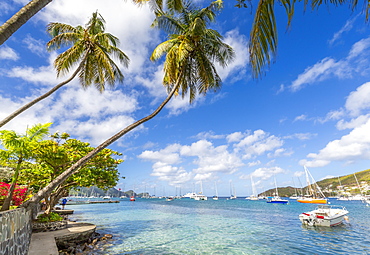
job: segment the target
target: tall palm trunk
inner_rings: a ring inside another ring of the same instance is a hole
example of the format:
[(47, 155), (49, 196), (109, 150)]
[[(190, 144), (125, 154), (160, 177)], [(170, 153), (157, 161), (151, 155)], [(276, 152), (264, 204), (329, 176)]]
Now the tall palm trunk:
[(1, 121), (0, 122), (0, 128), (10, 121), (11, 120), (26, 110), (33, 106), (33, 105), (46, 98), (59, 89), (63, 86), (65, 85), (75, 78), (78, 73), (81, 69), (84, 62), (85, 61), (82, 61), (76, 70), (69, 79), (60, 83), (44, 94), (30, 102), (18, 109), (14, 112)]
[(16, 169), (15, 170), (12, 180), (10, 188), (8, 192), (8, 194), (4, 201), (2, 206), (0, 210), (0, 211), (4, 211), (9, 210), (11, 202), (16, 184), (17, 180), (18, 180), (19, 172), (21, 165), (21, 164), (23, 160), (21, 156), (18, 160)]
[(0, 45), (1, 45), (15, 32), (32, 17), (39, 11), (52, 1), (53, 0), (33, 0), (23, 7), (7, 21), (1, 26), (0, 27)]
[(128, 126), (105, 141), (85, 156), (79, 160), (50, 183), (22, 205), (22, 207), (31, 208), (35, 208), (36, 204), (40, 202), (42, 198), (48, 196), (56, 187), (62, 183), (69, 177), (96, 155), (105, 148), (138, 126), (142, 124), (156, 116), (164, 107), (168, 103), (180, 86), (180, 79), (178, 79), (177, 84), (173, 88), (166, 98), (158, 107), (158, 108), (149, 115), (143, 118)]

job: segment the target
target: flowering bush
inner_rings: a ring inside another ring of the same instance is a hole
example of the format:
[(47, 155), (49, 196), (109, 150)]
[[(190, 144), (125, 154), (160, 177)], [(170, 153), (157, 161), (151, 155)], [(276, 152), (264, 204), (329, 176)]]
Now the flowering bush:
[[(26, 196), (27, 191), (27, 187), (21, 187), (17, 185), (16, 184), (13, 194), (12, 201), (13, 205), (19, 206), (24, 200)], [(7, 196), (11, 185), (7, 183), (3, 182), (0, 182), (0, 199), (5, 199)]]

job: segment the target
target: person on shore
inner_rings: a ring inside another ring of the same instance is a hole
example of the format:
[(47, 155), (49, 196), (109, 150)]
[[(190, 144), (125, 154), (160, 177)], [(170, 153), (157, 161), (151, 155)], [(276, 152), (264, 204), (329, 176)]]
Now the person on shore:
[(63, 198), (62, 202), (61, 206), (62, 204), (62, 210), (66, 209), (65, 208), (66, 202), (67, 204), (67, 199), (65, 198)]

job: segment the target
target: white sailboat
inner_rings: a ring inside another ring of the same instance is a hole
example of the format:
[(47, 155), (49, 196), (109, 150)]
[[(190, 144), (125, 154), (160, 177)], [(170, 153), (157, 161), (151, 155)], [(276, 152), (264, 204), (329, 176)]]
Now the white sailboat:
[(251, 200), (259, 200), (258, 195), (257, 197), (257, 192), (253, 179), (251, 174), (250, 178), (251, 178), (252, 194), (251, 196), (247, 197), (246, 198), (246, 199)]
[(230, 181), (230, 192), (231, 194), (230, 199), (233, 200), (237, 198), (235, 190), (235, 188), (232, 184), (232, 181)]
[(216, 182), (214, 183), (215, 187), (215, 195), (213, 196), (213, 200), (218, 200), (218, 191)]
[(267, 200), (267, 203), (272, 203), (287, 204), (289, 201), (285, 199), (280, 198), (278, 192), (276, 181), (275, 177), (274, 176), (275, 188), (275, 196)]

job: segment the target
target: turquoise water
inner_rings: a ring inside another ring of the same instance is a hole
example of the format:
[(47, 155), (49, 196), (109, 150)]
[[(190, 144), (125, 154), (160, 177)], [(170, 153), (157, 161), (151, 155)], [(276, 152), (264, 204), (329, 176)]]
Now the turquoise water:
[(106, 247), (102, 254), (207, 254), (348, 254), (370, 254), (370, 208), (359, 201), (330, 201), (334, 205), (344, 205), (349, 211), (349, 222), (333, 228), (320, 227), (304, 227), (297, 218), (300, 213), (314, 209), (317, 205), (302, 204), (293, 200), (288, 204), (269, 204), (264, 201), (249, 201), (244, 199), (230, 200), (223, 199), (217, 200), (197, 201), (186, 199), (168, 201), (156, 199), (138, 199), (134, 202), (123, 200), (115, 204), (98, 204), (70, 205), (65, 209), (74, 209), (75, 213), (72, 218), (81, 221), (89, 222), (97, 225), (97, 231), (102, 234), (109, 233), (114, 235), (113, 245)]

